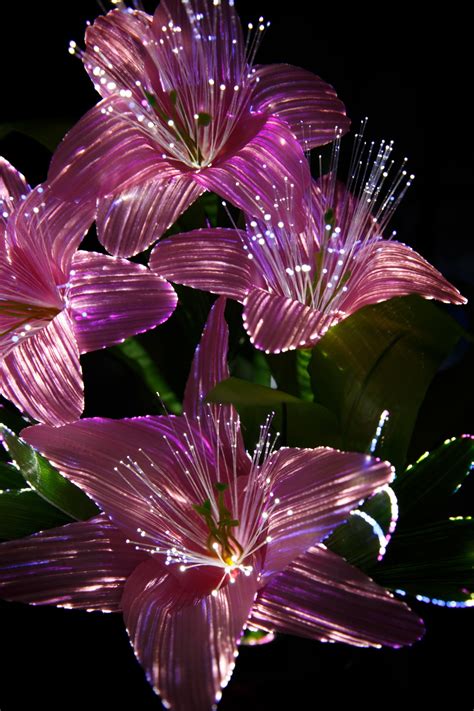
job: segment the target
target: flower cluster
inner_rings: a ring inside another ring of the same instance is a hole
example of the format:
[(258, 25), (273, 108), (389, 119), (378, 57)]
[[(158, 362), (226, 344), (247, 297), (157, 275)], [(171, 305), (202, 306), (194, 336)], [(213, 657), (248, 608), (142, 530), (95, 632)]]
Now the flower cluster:
[[(405, 646), (422, 636), (422, 622), (402, 603), (322, 543), (359, 503), (392, 481), (392, 465), (364, 453), (276, 446), (267, 421), (251, 457), (245, 449), (238, 416), (231, 405), (207, 405), (206, 394), (227, 376), (228, 329), (224, 318), (225, 297), (242, 302), (244, 324), (253, 345), (269, 353), (312, 347), (331, 327), (364, 306), (408, 294), (459, 304), (465, 301), (457, 289), (415, 251), (384, 234), (387, 223), (411, 180), (404, 167), (394, 169), (391, 144), (369, 145), (358, 135), (347, 186), (337, 179), (335, 160), (329, 173), (313, 181), (305, 152), (333, 141), (335, 156), (350, 123), (333, 88), (307, 70), (284, 64), (261, 66), (255, 63), (256, 49), (267, 24), (262, 17), (245, 38), (232, 0), (162, 0), (153, 16), (122, 6), (99, 18), (87, 29), (84, 51), (73, 44), (102, 99), (72, 128), (54, 153), (47, 182), (32, 190), (7, 160), (0, 161), (0, 197), (3, 246), (0, 256), (0, 392), (37, 423), (21, 435), (99, 505), (99, 516), (0, 545), (0, 594), (7, 600), (121, 612), (137, 656), (164, 703), (175, 709), (205, 711), (214, 706), (232, 673), (239, 642), (246, 626), (363, 646)], [(80, 354), (112, 345), (163, 323), (175, 311), (177, 297), (170, 281), (221, 295), (211, 310), (187, 383), (183, 416), (147, 416), (128, 420), (80, 419), (84, 408)], [(153, 244), (206, 189), (243, 211), (245, 227), (200, 229), (168, 236), (153, 248), (148, 267), (128, 260)], [(92, 222), (107, 254), (78, 249)]]

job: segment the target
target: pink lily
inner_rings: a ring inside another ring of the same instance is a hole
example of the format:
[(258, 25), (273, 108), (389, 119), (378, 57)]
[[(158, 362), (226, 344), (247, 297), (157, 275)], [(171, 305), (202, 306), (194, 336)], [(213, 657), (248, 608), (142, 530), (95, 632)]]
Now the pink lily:
[(156, 245), (150, 259), (150, 268), (171, 281), (234, 298), (244, 304), (243, 321), (251, 341), (257, 348), (274, 353), (313, 346), (330, 328), (362, 307), (404, 295), (415, 294), (449, 303), (462, 304), (467, 300), (438, 271), (411, 248), (393, 239), (383, 239), (384, 228), (413, 177), (401, 168), (390, 187), (385, 189), (384, 183), (393, 164), (390, 160), (392, 145), (382, 142), (377, 152), (371, 147), (364, 166), (359, 145), (350, 174), (354, 179), (348, 188), (335, 180), (335, 171), (312, 184), (306, 229), (300, 233), (290, 214), (276, 222), (248, 218), (246, 230), (218, 229), (202, 229), (172, 236)]
[(268, 439), (265, 426), (253, 459), (244, 452), (238, 419), (231, 406), (205, 405), (203, 397), (214, 384), (229, 375), (226, 362), (228, 333), (224, 318), (225, 300), (219, 299), (212, 311), (196, 353), (185, 393), (185, 417), (144, 417), (128, 420), (87, 419), (58, 428), (41, 425), (23, 430), (24, 439), (43, 453), (100, 505), (104, 515), (0, 545), (0, 596), (10, 600), (122, 612), (136, 655), (166, 706), (183, 711), (208, 711), (218, 701), (235, 665), (238, 643), (246, 625), (328, 641), (338, 641), (360, 646), (399, 646), (412, 643), (422, 635), (421, 621), (402, 603), (320, 543), (359, 502), (392, 479), (391, 465), (363, 454), (340, 452), (329, 448), (276, 450)]
[[(343, 106), (330, 86), (308, 71), (288, 65), (252, 66), (258, 40), (245, 43), (233, 0), (162, 0), (153, 17), (138, 10), (120, 9), (98, 18), (86, 33), (86, 50), (81, 55), (86, 68), (103, 100), (85, 115), (67, 135), (52, 160), (50, 175), (59, 194), (68, 199), (79, 196), (84, 202), (98, 199), (97, 225), (99, 238), (109, 252), (126, 257), (141, 251), (157, 239), (204, 190), (213, 191), (251, 214), (275, 216), (291, 197), (299, 221), (304, 187), (311, 177), (302, 151), (333, 141), (337, 128), (344, 133), (350, 125)], [(258, 38), (266, 27), (261, 17), (255, 31)]]
[(47, 186), (40, 186), (31, 192), (24, 179), (6, 160), (0, 158), (0, 198), (3, 234), (3, 248), (0, 257), (0, 392), (22, 410), (39, 421), (57, 425), (78, 420), (83, 410), (83, 383), (79, 355), (117, 343), (132, 335), (154, 327), (168, 318), (176, 306), (177, 298), (172, 286), (142, 266), (125, 260), (77, 249), (89, 226), (91, 214), (79, 203), (65, 204), (52, 197)]

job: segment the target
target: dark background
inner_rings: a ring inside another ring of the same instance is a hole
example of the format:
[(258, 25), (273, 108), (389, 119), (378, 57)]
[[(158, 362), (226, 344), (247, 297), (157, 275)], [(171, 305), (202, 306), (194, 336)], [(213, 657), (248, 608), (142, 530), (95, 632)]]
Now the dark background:
[[(394, 220), (399, 239), (416, 248), (468, 296), (472, 288), (472, 200), (473, 144), (471, 111), (470, 28), (456, 10), (414, 18), (414, 6), (384, 5), (385, 16), (358, 7), (344, 12), (340, 6), (294, 0), (279, 9), (275, 3), (265, 0), (256, 3), (243, 0), (236, 5), (245, 21), (257, 19), (260, 14), (272, 21), (257, 58), (262, 63), (286, 61), (314, 71), (335, 86), (356, 126), (365, 115), (369, 116), (368, 137), (394, 139), (399, 158), (407, 155), (416, 180)], [(452, 709), (472, 709), (472, 658), (472, 610), (446, 610), (416, 603), (412, 606), (424, 617), (428, 630), (424, 641), (407, 650), (366, 651), (284, 637), (261, 649), (242, 649), (235, 672), (219, 710), (330, 709), (346, 703), (355, 708), (400, 705), (421, 694), (423, 708), (437, 707), (445, 694)], [(1, 604), (0, 710), (13, 711), (36, 707), (54, 709), (115, 707), (159, 710), (160, 703), (146, 683), (140, 666), (136, 663), (119, 616)], [(58, 12), (58, 3), (46, 2), (2, 7), (2, 124), (42, 118), (54, 119), (56, 133), (76, 120), (98, 99), (79, 61), (66, 52), (70, 38), (81, 43), (86, 20), (92, 20), (101, 11), (94, 1), (82, 0)], [(468, 399), (470, 360), (466, 354), (454, 367), (440, 374), (420, 414), (415, 454), (449, 436), (466, 432), (473, 421)], [(36, 142), (12, 132), (0, 141), (1, 151), (35, 183), (45, 179), (50, 153)], [(469, 309), (454, 311), (468, 325)]]

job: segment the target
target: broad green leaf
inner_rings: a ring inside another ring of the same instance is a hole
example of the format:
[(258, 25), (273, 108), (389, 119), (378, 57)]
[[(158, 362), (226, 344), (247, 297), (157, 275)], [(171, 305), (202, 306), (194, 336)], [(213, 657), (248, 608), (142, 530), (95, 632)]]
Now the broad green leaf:
[(0, 124), (0, 139), (4, 138), (13, 132), (23, 134), (39, 142), (49, 150), (53, 152), (63, 137), (73, 124), (73, 120), (52, 118), (40, 118), (30, 120), (18, 121)]
[(12, 459), (15, 463), (25, 479), (36, 492), (45, 500), (65, 514), (70, 517), (79, 520), (87, 519), (97, 514), (98, 510), (95, 504), (77, 487), (59, 473), (50, 462), (20, 438), (0, 424), (0, 428), (6, 446)]
[(432, 303), (416, 296), (395, 299), (362, 309), (330, 330), (314, 349), (309, 368), (315, 400), (332, 410), (340, 420), (343, 449), (367, 452), (376, 430), (382, 410), (388, 410), (390, 414), (377, 450), (378, 455), (392, 462), (398, 469), (403, 466), (418, 410), (433, 376), (462, 334), (462, 330), (457, 323)]
[(25, 487), (25, 480), (19, 471), (13, 464), (6, 462), (0, 462), (0, 491), (5, 490), (17, 489)]
[(472, 468), (474, 459), (474, 437), (466, 436), (446, 440), (436, 451), (423, 455), (414, 465), (409, 465), (405, 471), (397, 476), (393, 486), (398, 498), (400, 507), (400, 525), (413, 524), (422, 521), (435, 519), (446, 512), (451, 495), (457, 491)]
[(274, 389), (238, 378), (231, 377), (217, 384), (208, 394), (206, 398), (207, 402), (226, 403), (231, 403), (236, 406), (241, 405), (277, 405), (283, 402), (298, 402), (298, 398), (292, 395), (279, 390)]
[(122, 343), (114, 347), (114, 352), (133, 370), (139, 375), (147, 386), (153, 393), (158, 395), (168, 412), (175, 414), (180, 414), (183, 410), (181, 404), (174, 392), (169, 386), (145, 348), (141, 344), (136, 338), (133, 337), (126, 340)]
[(398, 530), (388, 548), (386, 557), (372, 572), (373, 576), (380, 584), (395, 589), (401, 589), (411, 594), (449, 601), (474, 601), (474, 519), (470, 517), (455, 517), (449, 520), (425, 524), (416, 528)]
[(304, 400), (313, 401), (313, 395), (308, 368), (311, 358), (311, 350), (307, 349), (301, 349), (279, 354), (268, 354), (266, 357), (272, 373), (277, 383), (279, 388)]
[(47, 502), (31, 489), (25, 489), (16, 491), (7, 491), (0, 494), (0, 540), (10, 540), (23, 537), (42, 530), (62, 525), (71, 522), (71, 518)]

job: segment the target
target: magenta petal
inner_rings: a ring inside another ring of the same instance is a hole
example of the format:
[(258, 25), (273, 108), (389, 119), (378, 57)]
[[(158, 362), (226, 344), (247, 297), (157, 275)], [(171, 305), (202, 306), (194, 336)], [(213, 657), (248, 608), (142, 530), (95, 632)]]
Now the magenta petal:
[(209, 595), (194, 601), (188, 591), (184, 593), (179, 578), (166, 573), (154, 560), (141, 565), (131, 576), (126, 584), (122, 603), (125, 622), (137, 656), (146, 671), (148, 679), (165, 704), (174, 709), (190, 711), (209, 711), (221, 696), (221, 690), (229, 681), (234, 667), (238, 644), (254, 600), (257, 587), (255, 572), (248, 576), (240, 574), (234, 583), (223, 586), (216, 595)]
[(312, 347), (315, 341), (321, 337), (329, 328), (337, 323), (345, 314), (337, 311), (326, 313), (313, 309), (298, 301), (268, 292), (261, 289), (253, 289), (249, 293), (244, 302), (243, 323), (252, 343), (258, 348), (269, 353), (277, 353), (303, 347)]
[[(85, 419), (60, 428), (37, 426), (22, 430), (22, 437), (43, 454), (69, 479), (81, 487), (131, 540), (145, 546), (161, 546), (164, 534), (169, 528), (173, 533), (175, 522), (185, 523), (174, 537), (188, 549), (190, 545), (183, 532), (186, 527), (200, 533), (204, 547), (208, 532), (202, 520), (193, 510), (193, 505), (206, 499), (205, 491), (199, 489), (193, 463), (198, 457), (200, 465), (208, 471), (211, 481), (215, 471), (214, 461), (201, 431), (181, 417), (165, 416), (136, 418), (129, 420)], [(194, 441), (194, 451), (189, 453), (189, 437)], [(184, 471), (189, 469), (193, 474), (190, 478)]]
[(274, 115), (287, 122), (305, 150), (326, 144), (334, 140), (336, 136), (336, 130), (345, 133), (349, 130), (350, 121), (346, 115), (344, 106), (331, 86), (309, 71), (288, 64), (275, 64), (256, 67), (254, 75), (255, 86), (252, 97), (252, 109)]
[(0, 226), (4, 226), (8, 218), (20, 200), (28, 195), (31, 189), (27, 183), (23, 175), (12, 166), (4, 157), (0, 156)]
[(166, 320), (176, 308), (177, 296), (172, 286), (151, 272), (144, 266), (121, 259), (95, 253), (78, 251), (73, 260), (69, 293), (69, 310), (75, 325), (75, 331), (80, 352), (84, 353), (122, 341), (127, 337), (150, 329)]
[(143, 81), (145, 66), (144, 58), (145, 50), (144, 43), (152, 40), (151, 29), (152, 19), (150, 15), (136, 10), (132, 11), (114, 10), (103, 16), (98, 17), (92, 25), (86, 30), (86, 51), (82, 58), (86, 69), (97, 91), (104, 97), (116, 93), (121, 89), (129, 90), (136, 99), (141, 100), (144, 92), (138, 88), (136, 82)]
[[(194, 175), (194, 179), (204, 187), (222, 196), (251, 216), (267, 218), (269, 222), (278, 222), (282, 215), (290, 212), (296, 231), (304, 230), (305, 218), (303, 207), (303, 196), (310, 183), (309, 168), (301, 147), (286, 123), (273, 117), (268, 117), (258, 132), (235, 153)], [(255, 122), (263, 120), (261, 116), (254, 116)]]
[(284, 448), (274, 453), (265, 465), (264, 478), (272, 480), (271, 489), (276, 503), (268, 518), (268, 534), (272, 540), (267, 545), (264, 569), (266, 576), (284, 569), (291, 561), (313, 545), (320, 542), (337, 526), (343, 522), (358, 504), (392, 479), (393, 473), (390, 464), (364, 454), (340, 451), (324, 447), (313, 449)]
[(78, 349), (71, 320), (67, 311), (63, 311), (46, 326), (32, 335), (21, 340), (4, 359), (0, 367), (1, 389), (2, 394), (19, 408), (35, 419), (55, 426), (74, 421), (80, 417), (83, 409), (83, 384)]
[(252, 283), (252, 266), (245, 250), (243, 240), (238, 229), (217, 228), (215, 229), (198, 229), (186, 233), (174, 235), (158, 243), (152, 252), (149, 263), (150, 268), (161, 276), (171, 281), (243, 301)]
[(434, 299), (448, 303), (463, 304), (467, 301), (453, 285), (439, 272), (413, 249), (399, 242), (381, 240), (375, 244), (369, 244), (357, 253), (353, 263), (354, 267), (349, 281), (346, 297), (339, 307), (350, 313), (367, 305), (410, 294), (418, 294), (429, 299)]
[(128, 257), (145, 250), (148, 246), (158, 239), (199, 196), (205, 190), (192, 181), (187, 173), (171, 177), (165, 173), (156, 175), (151, 180), (131, 186), (117, 194), (101, 199), (98, 206), (97, 225), (99, 239), (109, 252), (116, 255)]
[(119, 610), (125, 580), (130, 574), (147, 556), (136, 551), (133, 546), (127, 544), (124, 537), (103, 514), (86, 521), (78, 522), (41, 532), (25, 538), (0, 544), (0, 596), (7, 600), (70, 607), (114, 611)]
[(405, 605), (339, 556), (322, 546), (312, 548), (289, 565), (287, 569), (275, 577), (259, 594), (250, 620), (265, 629), (324, 641), (343, 642), (358, 646), (375, 646), (386, 645), (394, 647), (410, 644), (421, 638), (424, 632), (422, 621)]
[(119, 188), (157, 174), (176, 175), (176, 169), (171, 169), (168, 163), (162, 159), (159, 149), (151, 137), (141, 129), (135, 114), (126, 100), (113, 96), (101, 101), (93, 108), (70, 130), (58, 147), (53, 156), (48, 176), (56, 195), (72, 202), (79, 199), (86, 202), (114, 192)]

